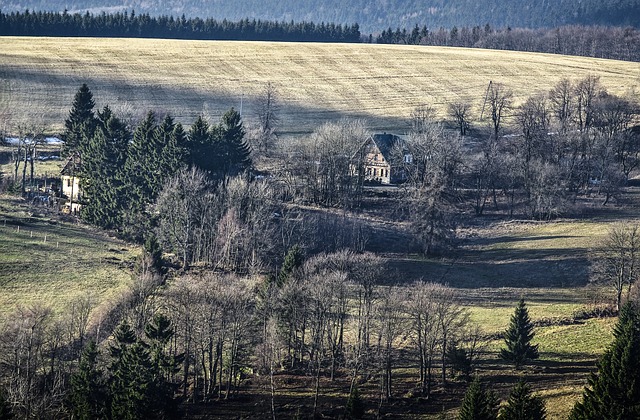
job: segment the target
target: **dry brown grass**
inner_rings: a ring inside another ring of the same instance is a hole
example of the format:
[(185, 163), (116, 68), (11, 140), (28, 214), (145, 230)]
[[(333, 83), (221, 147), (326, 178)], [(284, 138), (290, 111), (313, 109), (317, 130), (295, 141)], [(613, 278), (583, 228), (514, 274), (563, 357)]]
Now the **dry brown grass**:
[(409, 113), (418, 105), (429, 104), (435, 106), (443, 116), (447, 103), (466, 100), (474, 105), (475, 118), (479, 116), (488, 81), (503, 83), (513, 90), (516, 103), (532, 93), (548, 91), (560, 78), (577, 79), (589, 74), (600, 76), (604, 86), (619, 94), (640, 90), (640, 63), (543, 54), (456, 48), (388, 45), (350, 44), (241, 42), (122, 39), (61, 38), (0, 38), (0, 76), (7, 82), (13, 123), (34, 117), (43, 118), (53, 131), (60, 129), (75, 92), (82, 82), (89, 83), (99, 106), (108, 104), (117, 110), (127, 110), (137, 116), (149, 109), (168, 111), (184, 123), (190, 124), (198, 113), (204, 113), (216, 118), (231, 106), (238, 108), (242, 100), (245, 117), (250, 122), (254, 117), (253, 105), (256, 96), (267, 82), (274, 83), (282, 99), (282, 131), (291, 133), (308, 131), (324, 121), (345, 116), (359, 116), (367, 119), (372, 129), (404, 130)]

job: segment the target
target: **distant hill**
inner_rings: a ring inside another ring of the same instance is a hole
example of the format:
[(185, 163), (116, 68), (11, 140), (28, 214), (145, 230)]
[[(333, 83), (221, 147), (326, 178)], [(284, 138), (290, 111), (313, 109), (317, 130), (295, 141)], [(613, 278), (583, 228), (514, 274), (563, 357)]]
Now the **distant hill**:
[(640, 27), (640, 2), (636, 0), (509, 0), (353, 0), (346, 2), (339, 0), (239, 0), (233, 1), (213, 0), (205, 2), (193, 0), (174, 0), (169, 2), (157, 0), (66, 0), (53, 2), (45, 0), (0, 0), (0, 9), (5, 12), (30, 10), (41, 11), (88, 11), (94, 13), (133, 10), (137, 13), (148, 13), (152, 15), (168, 15), (236, 20), (249, 18), (273, 20), (327, 22), (346, 24), (359, 23), (363, 33), (378, 33), (390, 27), (411, 28), (416, 25), (432, 28), (460, 26), (472, 26), (489, 24), (495, 27), (517, 27), (530, 28), (551, 27), (572, 24), (627, 26)]

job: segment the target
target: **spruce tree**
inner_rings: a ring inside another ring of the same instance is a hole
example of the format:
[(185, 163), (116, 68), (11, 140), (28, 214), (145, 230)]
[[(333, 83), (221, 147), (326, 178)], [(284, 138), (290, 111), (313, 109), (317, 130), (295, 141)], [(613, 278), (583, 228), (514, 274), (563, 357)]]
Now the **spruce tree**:
[(154, 401), (153, 405), (156, 410), (168, 415), (174, 412), (176, 406), (173, 397), (177, 384), (173, 383), (172, 378), (180, 371), (180, 366), (184, 359), (184, 354), (171, 354), (168, 350), (171, 340), (174, 335), (174, 331), (169, 318), (162, 314), (156, 314), (151, 322), (145, 326), (145, 334), (150, 355), (155, 393), (152, 397)]
[(190, 128), (188, 135), (187, 160), (189, 165), (194, 165), (203, 170), (203, 171), (214, 172), (218, 169), (219, 165), (216, 149), (210, 130), (210, 126), (202, 116), (198, 116)]
[(531, 342), (534, 336), (533, 330), (534, 326), (529, 317), (528, 311), (523, 298), (521, 298), (511, 318), (510, 326), (505, 333), (504, 337), (507, 348), (501, 349), (500, 355), (502, 359), (512, 362), (517, 369), (529, 361), (539, 357), (537, 345), (532, 345)]
[(159, 179), (159, 153), (157, 145), (157, 124), (154, 112), (149, 112), (146, 117), (136, 128), (133, 135), (133, 139), (129, 146), (125, 167), (125, 173), (129, 205), (133, 212), (140, 213), (145, 209), (146, 205), (152, 201), (154, 197), (154, 192), (159, 191), (161, 182)]
[(115, 331), (115, 343), (109, 348), (112, 360), (110, 368), (111, 377), (110, 384), (110, 391), (111, 395), (110, 408), (111, 418), (128, 419), (128, 420), (154, 418), (154, 397), (157, 393), (154, 380), (153, 367), (149, 352), (144, 344), (138, 340), (128, 323), (122, 323)]
[(157, 272), (161, 272), (163, 268), (164, 262), (162, 258), (162, 248), (155, 235), (149, 233), (145, 239), (144, 246), (144, 252), (151, 258), (151, 262), (152, 266)]
[(85, 141), (91, 138), (96, 125), (96, 119), (93, 110), (95, 103), (91, 92), (87, 84), (83, 84), (76, 92), (68, 118), (64, 121), (65, 130), (61, 137), (64, 143), (62, 152), (64, 156), (68, 156), (74, 153), (78, 153), (82, 154), (85, 145)]
[(186, 161), (185, 138), (184, 131), (180, 123), (176, 124), (171, 116), (167, 114), (157, 129), (156, 134), (157, 147), (159, 152), (159, 170), (158, 168), (159, 176), (163, 181), (176, 174)]
[(277, 277), (277, 283), (278, 287), (282, 287), (287, 281), (295, 270), (302, 266), (304, 261), (304, 257), (301, 248), (297, 244), (290, 248), (285, 257), (283, 264)]
[(522, 378), (511, 392), (507, 404), (500, 409), (499, 420), (544, 420), (546, 417), (546, 412), (544, 400), (540, 397), (531, 394), (531, 390), (528, 384)]
[(83, 186), (83, 190), (88, 200), (82, 211), (82, 216), (84, 220), (97, 226), (109, 229), (121, 228), (123, 212), (127, 206), (124, 181), (124, 168), (127, 150), (131, 135), (125, 123), (115, 116), (109, 108), (105, 107), (98, 115), (99, 123), (83, 154), (82, 175), (81, 181)]
[(614, 329), (614, 340), (598, 362), (598, 371), (589, 378), (588, 385), (584, 390), (582, 400), (576, 403), (569, 418), (573, 420), (602, 419), (640, 419), (640, 413), (640, 350), (640, 308), (635, 304), (629, 301), (620, 312), (619, 319)]
[(478, 376), (472, 382), (466, 391), (460, 411), (457, 418), (459, 420), (493, 420), (497, 419), (499, 401), (493, 392), (485, 390), (482, 386)]
[(107, 394), (102, 372), (99, 368), (97, 359), (99, 354), (95, 341), (90, 341), (84, 349), (81, 355), (78, 371), (71, 378), (71, 390), (70, 401), (74, 417), (83, 420), (107, 418)]
[(170, 381), (172, 376), (178, 372), (182, 356), (178, 355), (171, 355), (166, 351), (171, 339), (175, 333), (169, 318), (162, 314), (156, 314), (150, 323), (145, 326), (145, 335), (148, 341), (148, 345), (151, 359), (154, 369), (155, 375), (159, 377), (166, 382)]
[(251, 166), (251, 151), (249, 146), (244, 139), (245, 131), (240, 115), (233, 107), (222, 116), (221, 122), (217, 130), (217, 137), (219, 144), (221, 169), (225, 175), (232, 175), (243, 171), (247, 169)]

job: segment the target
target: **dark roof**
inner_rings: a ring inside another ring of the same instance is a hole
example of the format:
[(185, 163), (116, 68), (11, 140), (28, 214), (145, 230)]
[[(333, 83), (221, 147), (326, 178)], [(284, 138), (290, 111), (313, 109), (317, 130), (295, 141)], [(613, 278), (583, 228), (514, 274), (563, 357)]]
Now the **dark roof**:
[(372, 140), (378, 148), (383, 156), (385, 160), (389, 162), (391, 159), (391, 153), (393, 148), (398, 142), (403, 140), (398, 136), (391, 134), (383, 133), (385, 134), (375, 134), (371, 136)]
[(79, 154), (75, 154), (70, 156), (67, 162), (61, 171), (61, 175), (66, 176), (77, 176), (81, 170), (81, 160)]

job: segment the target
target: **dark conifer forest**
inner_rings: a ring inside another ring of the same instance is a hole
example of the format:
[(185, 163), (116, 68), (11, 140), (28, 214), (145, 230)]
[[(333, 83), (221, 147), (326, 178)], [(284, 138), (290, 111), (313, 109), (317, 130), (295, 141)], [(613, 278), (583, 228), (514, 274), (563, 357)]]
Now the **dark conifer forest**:
[(347, 2), (335, 0), (309, 1), (272, 1), (244, 0), (235, 2), (182, 0), (164, 2), (157, 0), (146, 1), (100, 0), (69, 0), (62, 2), (53, 2), (42, 0), (2, 0), (0, 4), (0, 9), (5, 12), (30, 10), (82, 12), (117, 12), (134, 9), (140, 13), (148, 13), (153, 16), (167, 15), (235, 20), (250, 18), (280, 21), (296, 21), (333, 22), (343, 24), (359, 23), (364, 33), (377, 33), (390, 26), (410, 29), (415, 25), (426, 25), (431, 28), (461, 26), (471, 26), (489, 24), (495, 27), (506, 27), (545, 28), (575, 24), (617, 26), (640, 26), (640, 4), (634, 0), (599, 1), (595, 0), (552, 0), (544, 1), (514, 0), (506, 2), (499, 0), (429, 0), (425, 1), (411, 0), (358, 0)]
[(302, 42), (359, 42), (361, 37), (358, 25), (317, 24), (309, 22), (281, 22), (243, 19), (235, 22), (224, 19), (219, 21), (211, 18), (204, 19), (167, 16), (153, 17), (148, 14), (136, 14), (135, 11), (109, 14), (103, 13), (98, 14), (57, 12), (31, 12), (27, 10), (23, 12), (7, 13), (0, 12), (0, 35), (23, 36), (65, 36), (153, 38), (207, 40), (295, 41)]
[(537, 29), (504, 27), (493, 27), (488, 24), (469, 26), (436, 27), (416, 24), (412, 29), (400, 28), (405, 23), (402, 19), (375, 35), (361, 32), (359, 24), (346, 24), (259, 20), (245, 18), (237, 21), (195, 18), (175, 17), (169, 15), (153, 16), (147, 13), (137, 15), (135, 11), (96, 14), (88, 13), (49, 12), (43, 11), (5, 12), (0, 9), (0, 36), (101, 37), (148, 38), (169, 39), (269, 41), (306, 42), (340, 42), (446, 46), (539, 52), (634, 61), (640, 61), (640, 30), (632, 27), (583, 25), (567, 25), (558, 27)]

